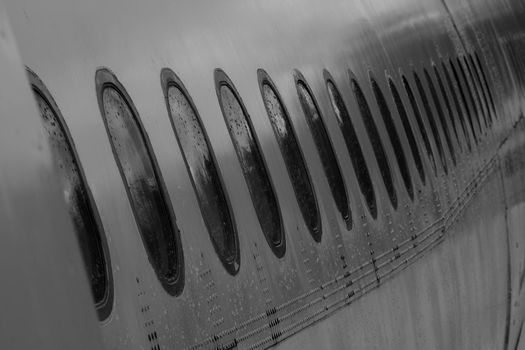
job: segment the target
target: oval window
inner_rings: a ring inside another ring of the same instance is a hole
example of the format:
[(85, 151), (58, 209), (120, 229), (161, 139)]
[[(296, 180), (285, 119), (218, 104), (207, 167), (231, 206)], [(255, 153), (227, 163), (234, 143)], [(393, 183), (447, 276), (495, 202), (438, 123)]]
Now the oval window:
[(378, 131), (373, 118), (369, 105), (361, 88), (357, 81), (353, 78), (351, 78), (351, 85), (364, 125), (373, 148), (374, 153), (379, 166), (379, 169), (389, 197), (394, 208), (397, 208), (397, 197), (387, 157)]
[[(436, 88), (430, 75), (426, 69), (424, 69), (424, 74), (428, 84), (431, 96), (435, 106), (438, 117), (438, 121), (436, 121), (433, 114), (431, 114), (430, 110), (431, 109), (427, 110), (432, 131), (437, 140), (441, 145), (441, 149), (444, 153), (439, 134), (437, 126), (439, 121), (441, 125), (445, 138), (445, 142), (450, 152), (451, 157), (454, 165), (456, 165), (455, 151), (453, 147), (447, 124), (443, 112), (441, 103), (438, 96)], [(443, 157), (442, 159), (444, 162), (445, 160)]]
[(166, 291), (171, 295), (179, 295), (184, 285), (184, 263), (180, 235), (167, 193), (150, 144), (141, 122), (128, 94), (115, 76), (108, 69), (99, 69), (96, 74), (96, 84), (100, 109), (115, 159), (122, 177), (141, 237), (144, 243), (149, 260), (159, 280)]
[(321, 220), (314, 190), (311, 182), (311, 178), (293, 128), (286, 109), (274, 84), (270, 78), (264, 70), (258, 69), (258, 76), (259, 84), (264, 104), (287, 169), (301, 213), (311, 235), (316, 242), (321, 242), (322, 231)]
[(466, 114), (469, 127), (470, 127), (475, 144), (478, 144), (478, 137), (477, 133), (475, 129), (471, 110), (465, 93), (458, 73), (452, 60), (448, 61), (452, 71), (452, 72), (460, 93), (461, 100), (465, 109)]
[(480, 109), (479, 111), (480, 106), (478, 106), (475, 100), (471, 90), (471, 85), (464, 70), (461, 62), (459, 58), (457, 58), (457, 65), (459, 74), (461, 79), (463, 79), (465, 90), (465, 94), (470, 103), (472, 107), (472, 119), (476, 124), (479, 131), (478, 137), (484, 133), (481, 123)]
[(161, 75), (161, 82), (171, 123), (174, 131), (199, 204), (200, 210), (215, 250), (226, 270), (233, 274), (237, 270), (240, 258), (238, 236), (234, 224), (230, 206), (209, 140), (196, 109), (187, 91), (179, 78), (170, 69), (163, 69)]
[(490, 112), (487, 98), (486, 98), (480, 77), (471, 56), (468, 56), (468, 60), (466, 55), (463, 58), (466, 66), (471, 77), (474, 85), (474, 91), (476, 96), (482, 107), (484, 118), (485, 125), (488, 127), (492, 124), (492, 121)]
[(486, 133), (488, 127), (488, 123), (483, 102), (480, 97), (478, 93), (478, 89), (477, 83), (468, 63), (467, 59), (463, 55), (463, 63), (458, 56), (457, 60), (463, 75), (468, 83), (469, 89), (469, 93), (478, 111), (478, 121), (481, 126), (483, 124), (484, 129)]
[(424, 125), (421, 113), (414, 94), (412, 89), (408, 81), (404, 75), (402, 78), (404, 87), (409, 99), (414, 116), (415, 116), (419, 131), (420, 131), (427, 154), (435, 174), (437, 173), (437, 167), (435, 158), (431, 147), (429, 138)]
[(391, 93), (403, 126), (405, 133), (407, 137), (410, 148), (415, 162), (416, 168), (424, 185), (426, 183), (425, 174), (418, 146), (412, 129), (410, 124), (406, 110), (400, 95), (392, 79), (389, 77), (388, 82)]
[(338, 210), (349, 229), (351, 226), (351, 217), (346, 190), (337, 159), (330, 139), (325, 127), (320, 111), (312, 93), (304, 78), (300, 72), (295, 69), (294, 74), (297, 92), (302, 109), (322, 163), (323, 169), (328, 181), (330, 189)]
[(475, 60), (479, 69), (480, 74), (489, 100), (492, 111), (494, 115), (494, 118), (497, 118), (496, 109), (494, 101), (491, 90), (490, 90), (487, 77), (484, 69), (478, 54), (476, 51), (474, 54)]
[(220, 107), (239, 161), (259, 222), (268, 244), (277, 257), (285, 256), (285, 240), (282, 220), (273, 185), (269, 176), (265, 162), (250, 118), (238, 94), (229, 78), (221, 69), (215, 69), (215, 75), (216, 89)]
[(457, 113), (459, 122), (464, 135), (468, 150), (471, 151), (472, 148), (470, 135), (467, 129), (465, 118), (461, 105), (456, 92), (455, 86), (451, 78), (446, 65), (442, 62), (443, 73), (451, 94), (455, 109)]
[(414, 200), (414, 195), (412, 183), (407, 163), (397, 131), (389, 108), (386, 100), (376, 80), (370, 74), (370, 81), (375, 98), (381, 115), (387, 130), (401, 174), (404, 184), (411, 199)]
[(447, 93), (446, 89), (440, 74), (435, 64), (433, 67), (435, 76), (436, 78), (441, 95), (442, 96), (452, 129), (454, 133), (455, 138), (459, 146), (461, 144), (453, 112)]
[(57, 106), (49, 92), (35, 73), (28, 69), (27, 71), (43, 124), (43, 128), (48, 139), (65, 200), (79, 244), (82, 257), (86, 269), (99, 319), (102, 320), (108, 317), (111, 311), (113, 295), (110, 260), (106, 241), (98, 213), (85, 179), (73, 142), (63, 118)]
[(423, 87), (423, 85), (418, 76), (414, 71), (414, 79), (416, 83), (416, 86), (419, 92), (423, 106), (425, 110), (432, 134), (433, 134), (436, 145), (438, 152), (445, 174), (448, 174), (448, 170), (444, 152), (440, 137), (430, 105), (429, 101)]
[(370, 177), (369, 170), (364, 157), (361, 147), (350, 116), (343, 99), (332, 78), (329, 73), (325, 70), (325, 79), (330, 101), (347, 147), (358, 182), (360, 190), (364, 197), (368, 208), (373, 218), (377, 219), (377, 206), (373, 183)]

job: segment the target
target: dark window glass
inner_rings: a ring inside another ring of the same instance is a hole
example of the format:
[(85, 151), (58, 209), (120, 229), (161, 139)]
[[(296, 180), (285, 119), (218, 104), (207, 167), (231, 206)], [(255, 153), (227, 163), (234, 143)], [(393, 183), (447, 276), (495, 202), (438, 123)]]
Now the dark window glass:
[(461, 126), (467, 145), (469, 152), (472, 148), (471, 142), (470, 135), (467, 129), (465, 118), (461, 105), (456, 92), (455, 86), (451, 78), (445, 63), (442, 64), (444, 76), (448, 86), (451, 93), (453, 104), (454, 102), (455, 109), (457, 113), (459, 122)]
[(163, 82), (170, 119), (174, 130), (188, 171), (190, 175), (204, 221), (214, 247), (222, 263), (228, 271), (235, 271), (239, 263), (239, 250), (237, 233), (235, 229), (229, 205), (207, 135), (195, 108), (182, 85), (171, 71), (165, 69), (162, 76), (166, 80)]
[(392, 176), (389, 168), (388, 159), (384, 150), (382, 142), (367, 101), (363, 92), (357, 81), (352, 78), (351, 83), (352, 88), (369, 138), (371, 142), (376, 159), (378, 163), (380, 172), (389, 196), (391, 202), (394, 208), (397, 208), (397, 197), (393, 182)]
[(266, 168), (255, 134), (250, 118), (232, 84), (222, 71), (216, 71), (217, 91), (222, 112), (245, 178), (257, 216), (263, 232), (271, 248), (279, 256), (284, 255), (284, 236), (281, 217), (273, 187)]
[[(450, 152), (452, 160), (454, 165), (456, 165), (455, 151), (453, 147), (449, 131), (442, 108), (437, 92), (432, 79), (430, 75), (426, 69), (424, 69), (424, 74), (428, 84), (431, 96), (435, 106), (439, 121), (442, 127), (443, 133), (444, 131), (445, 141)], [(439, 131), (437, 130), (437, 126), (438, 122), (434, 118), (434, 114), (429, 114), (429, 118), (431, 127), (438, 141), (441, 142), (439, 138)]]
[(459, 75), (452, 60), (450, 60), (449, 63), (451, 69), (455, 80), (459, 90), (462, 103), (465, 108), (465, 110), (467, 117), (468, 124), (472, 133), (474, 140), (477, 145), (478, 142), (478, 136), (475, 130), (474, 124), (472, 116), (472, 111), (470, 110), (469, 103), (467, 99), (466, 95), (462, 86), (462, 83)]
[(458, 57), (457, 61), (458, 71), (465, 84), (465, 94), (471, 104), (472, 108), (473, 117), (473, 121), (475, 121), (479, 130), (481, 135), (483, 132), (480, 114), (479, 107), (477, 104), (471, 91), (470, 83), (460, 61)]
[(437, 169), (436, 166), (436, 161), (431, 147), (429, 138), (424, 125), (421, 113), (419, 108), (414, 94), (405, 76), (403, 76), (403, 83), (409, 99), (418, 127), (422, 137), (425, 148), (431, 164), (436, 174)]
[(57, 115), (58, 111), (53, 108), (43, 92), (33, 87), (34, 94), (41, 116), (45, 132), (48, 138), (66, 203), (80, 247), (81, 253), (90, 283), (93, 297), (98, 310), (99, 318), (103, 319), (109, 315), (109, 310), (104, 311), (104, 307), (111, 308), (111, 305), (106, 305), (110, 300), (110, 275), (107, 251), (102, 235), (101, 226), (98, 222), (98, 214), (89, 194), (89, 190), (87, 186), (71, 140), (61, 118)]
[[(440, 74), (436, 66), (433, 66), (439, 89), (445, 105), (446, 111), (449, 117), (450, 124), (456, 140), (459, 146), (461, 144), (452, 108), (450, 101), (448, 97), (446, 89)], [(443, 124), (444, 128), (448, 129), (445, 124)]]
[(458, 57), (458, 62), (465, 75), (469, 80), (471, 84), (471, 89), (470, 93), (471, 93), (478, 109), (479, 113), (480, 125), (482, 120), (485, 128), (488, 128), (489, 121), (486, 113), (485, 106), (481, 97), (478, 90), (479, 86), (468, 62), (467, 58), (463, 55), (463, 60), (464, 66), (466, 69), (465, 71)]
[(392, 79), (389, 79), (389, 86), (405, 132), (415, 163), (417, 169), (420, 177), (424, 185), (425, 183), (425, 176), (424, 169), (421, 158), (418, 146), (411, 127), (406, 110), (400, 95)]
[(305, 161), (292, 126), (287, 112), (276, 89), (268, 76), (262, 70), (258, 70), (261, 92), (264, 104), (287, 169), (295, 194), (301, 213), (314, 240), (318, 242), (321, 240), (321, 221), (314, 190), (311, 183), (310, 175), (306, 166)]
[(475, 60), (478, 66), (481, 76), (483, 82), (485, 87), (486, 91), (494, 117), (495, 118), (497, 118), (497, 115), (494, 100), (489, 86), (487, 77), (483, 68), (481, 61), (477, 52), (474, 53)]
[(485, 115), (489, 125), (493, 122), (490, 109), (488, 98), (485, 91), (484, 86), (476, 65), (471, 55), (470, 54), (464, 58), (466, 64), (469, 69), (470, 74), (471, 74), (476, 82), (476, 87), (477, 87), (476, 91), (479, 98), (483, 103), (485, 110)]
[(387, 130), (401, 174), (404, 184), (411, 199), (415, 198), (414, 197), (412, 182), (406, 159), (402, 147), (391, 113), (386, 100), (378, 84), (374, 78), (370, 76), (370, 81), (374, 95)]
[(425, 110), (430, 127), (435, 140), (439, 156), (442, 163), (443, 168), (446, 174), (448, 173), (447, 165), (440, 137), (428, 99), (423, 87), (422, 83), (416, 73), (414, 73), (414, 77), (418, 90), (420, 94), (422, 103)]
[(377, 218), (377, 207), (375, 194), (372, 181), (370, 177), (369, 170), (367, 165), (356, 133), (349, 114), (342, 97), (333, 81), (328, 79), (326, 82), (327, 88), (332, 106), (338, 122), (350, 156), (360, 189), (366, 201), (368, 207), (373, 218)]
[[(99, 88), (99, 101), (103, 117), (115, 158), (122, 176), (141, 236), (146, 248), (149, 259), (158, 277), (166, 291), (172, 295), (180, 293), (183, 283), (183, 258), (178, 229), (160, 175), (151, 147), (131, 101), (114, 76), (106, 70), (98, 70), (97, 75), (97, 84)], [(111, 82), (104, 81), (108, 75)]]
[[(298, 96), (308, 125), (317, 148), (323, 167), (326, 176), (334, 199), (337, 207), (344, 221), (348, 224), (351, 220), (350, 215), (350, 211), (345, 187), (337, 159), (323, 121), (321, 115), (320, 110), (309, 88), (302, 78), (297, 78), (296, 85)], [(296, 71), (296, 75), (300, 74)]]

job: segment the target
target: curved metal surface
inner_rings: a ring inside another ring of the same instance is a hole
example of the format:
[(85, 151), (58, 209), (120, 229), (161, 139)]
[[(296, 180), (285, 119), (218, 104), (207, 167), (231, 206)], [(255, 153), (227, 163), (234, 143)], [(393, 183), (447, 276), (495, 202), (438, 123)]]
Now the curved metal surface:
[(4, 3), (0, 1), (0, 71), (3, 78), (0, 84), (0, 214), (2, 225), (0, 237), (0, 271), (2, 278), (0, 297), (3, 301), (3, 314), (0, 323), (0, 340), (2, 349), (42, 349), (47, 350), (63, 348), (92, 349), (103, 348), (100, 331), (88, 281), (74, 229), (65, 204), (57, 170), (52, 158), (52, 150), (43, 131), (40, 117), (17, 48)]
[[(7, 6), (24, 64), (37, 71), (51, 91), (70, 131), (108, 238), (115, 296), (112, 314), (100, 326), (106, 348), (188, 349), (281, 348), (465, 348), (510, 349), (519, 344), (524, 315), (522, 284), (524, 254), (523, 121), (525, 70), (521, 62), (525, 54), (523, 17), (525, 6), (514, 0), (426, 0), (240, 1), (115, 1), (7, 0)], [(150, 266), (100, 114), (93, 78), (99, 66), (112, 67), (138, 110), (179, 226), (185, 265), (185, 287), (177, 297), (165, 292)], [(185, 91), (196, 106), (234, 215), (241, 264), (236, 275), (227, 272), (216, 253), (186, 163), (174, 135), (158, 74), (165, 68), (172, 69), (185, 84)], [(239, 160), (225, 124), (214, 83), (214, 70), (218, 67), (228, 73), (242, 99), (278, 203), (287, 250), (279, 260), (268, 245)], [(261, 96), (257, 70), (266, 70), (286, 110), (317, 201), (321, 240), (312, 239)], [(317, 103), (347, 197), (353, 225), (348, 225), (332, 195), (332, 187), (297, 96), (293, 69), (300, 71)], [(373, 185), (377, 212), (369, 212), (356, 175), (362, 162), (353, 162), (326, 86), (327, 70), (350, 119)], [(352, 80), (358, 83), (367, 102), (377, 138), (371, 140), (352, 89)], [(390, 180), (386, 186), (373, 149), (382, 142), (384, 163), (389, 165)], [(399, 151), (406, 157), (407, 170), (398, 167)], [(375, 101), (373, 88), (383, 93), (379, 106)], [(380, 110), (391, 112), (391, 121), (384, 122)], [(407, 180), (412, 184), (414, 199), (406, 189)], [(393, 128), (399, 135), (398, 141), (390, 141)], [(369, 71), (374, 73), (375, 87), (370, 86)], [(397, 86), (398, 96), (392, 95), (390, 84)], [(415, 160), (414, 143), (422, 161)], [(405, 135), (410, 125), (414, 137)], [(436, 80), (436, 69), (444, 81)]]

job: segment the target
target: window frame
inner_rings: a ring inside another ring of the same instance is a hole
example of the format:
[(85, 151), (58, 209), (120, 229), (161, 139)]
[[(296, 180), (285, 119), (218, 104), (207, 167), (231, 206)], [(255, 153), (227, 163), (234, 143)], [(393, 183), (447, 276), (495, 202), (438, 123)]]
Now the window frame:
[[(290, 127), (291, 134), (297, 145), (297, 148), (303, 164), (306, 174), (307, 180), (315, 207), (317, 218), (317, 222), (315, 226), (311, 227), (307, 222), (300, 204), (298, 204), (301, 215), (314, 241), (320, 242), (322, 238), (322, 219), (319, 207), (317, 195), (308, 164), (304, 155), (304, 152), (299, 142), (295, 128), (290, 117), (290, 115), (274, 82), (265, 70), (259, 68), (257, 72), (258, 76), (258, 82), (264, 107), (267, 114), (269, 114), (264, 99), (264, 85), (267, 84), (276, 96), (279, 102), (285, 116), (284, 116)], [(297, 194), (285, 160), (280, 145), (278, 145), (280, 151), (287, 168), (287, 173), (290, 179), (296, 200), (298, 202)], [(277, 138), (273, 125), (271, 127), (275, 137)], [(271, 119), (269, 123), (272, 124)]]
[[(87, 198), (100, 239), (100, 243), (104, 260), (106, 275), (106, 291), (103, 299), (99, 303), (94, 303), (99, 321), (103, 321), (108, 318), (112, 311), (114, 298), (114, 284), (113, 275), (110, 252), (106, 235), (97, 206), (86, 178), (84, 170), (79, 158), (77, 150), (69, 129), (61, 112), (58, 106), (50, 92), (38, 75), (28, 67), (26, 67), (26, 73), (31, 87), (32, 93), (36, 93), (50, 106), (70, 148), (72, 158), (76, 161), (78, 167), (79, 177), (86, 193)], [(88, 283), (91, 289), (91, 284), (88, 276)]]
[[(168, 192), (147, 132), (143, 124), (139, 114), (132, 100), (127, 91), (122, 84), (111, 70), (107, 68), (100, 68), (96, 70), (95, 79), (95, 83), (97, 98), (102, 120), (105, 128), (116, 166), (117, 166), (123, 186), (126, 192), (128, 201), (132, 211), (135, 224), (150, 264), (154, 273), (165, 291), (172, 296), (179, 296), (183, 291), (185, 284), (185, 262), (180, 231), (178, 227), (172, 205), (171, 199)], [(141, 231), (136, 211), (126, 178), (118, 157), (115, 147), (111, 139), (111, 135), (105, 113), (103, 94), (106, 88), (112, 88), (119, 94), (130, 110), (133, 118), (142, 136), (145, 148), (152, 166), (159, 188), (169, 216), (170, 225), (173, 232), (177, 257), (176, 275), (174, 282), (167, 282), (165, 278), (161, 274), (157, 266), (152, 263), (148, 245)]]
[[(335, 80), (331, 74), (326, 68), (323, 72), (324, 81), (331, 107), (336, 118), (338, 126), (342, 136), (350, 158), (358, 184), (360, 194), (367, 210), (374, 220), (376, 220), (378, 215), (378, 208), (376, 188), (371, 175), (369, 165), (363, 151), (363, 147), (355, 130), (355, 126), (352, 120), (352, 116), (346, 104), (339, 88)], [(329, 90), (328, 84), (331, 84), (341, 99), (347, 114), (348, 114), (349, 123), (359, 147), (359, 151), (360, 155), (356, 157), (362, 158), (367, 171), (359, 176), (360, 170), (356, 169), (355, 164), (358, 160), (353, 155), (349, 148), (349, 139), (348, 142), (346, 136), (343, 130), (343, 125), (344, 121), (340, 120), (336, 114)], [(369, 182), (371, 197), (368, 199), (363, 190), (366, 182)], [(367, 180), (363, 181), (364, 177)]]
[[(353, 220), (348, 187), (344, 178), (340, 162), (330, 134), (325, 122), (325, 118), (316, 98), (309, 84), (303, 74), (297, 69), (293, 69), (293, 75), (295, 88), (299, 102), (300, 108), (309, 131), (314, 142), (315, 148), (318, 154), (324, 174), (329, 186), (331, 196), (339, 215), (349, 230), (352, 226)], [(308, 120), (300, 97), (299, 88), (300, 85), (302, 85), (311, 98), (313, 104), (319, 115), (320, 124), (326, 134), (329, 146), (329, 150), (333, 155), (335, 163), (331, 166), (335, 168), (336, 173), (340, 179), (343, 192), (346, 210), (346, 218), (343, 214), (339, 207), (340, 205), (334, 194), (333, 185), (330, 180), (326, 168), (325, 163), (321, 157), (320, 150), (317, 144), (316, 138), (313, 134), (311, 124)]]
[[(371, 106), (370, 100), (366, 95), (364, 90), (357, 77), (352, 70), (348, 69), (348, 76), (350, 88), (352, 92), (353, 98), (361, 119), (375, 162), (379, 171), (379, 176), (386, 192), (391, 207), (396, 211), (399, 206), (399, 197), (391, 164), (383, 142), (383, 138), (379, 131)], [(366, 121), (367, 116), (364, 115), (363, 110), (359, 102), (358, 94), (362, 97), (366, 107), (366, 111), (371, 119), (371, 124)], [(377, 136), (377, 140), (379, 143), (379, 148), (374, 146), (373, 136)], [(384, 166), (378, 156), (378, 151), (380, 151), (384, 157)], [(375, 97), (372, 91), (370, 96), (375, 102)], [(367, 80), (367, 85), (362, 86), (370, 86), (368, 78)], [(390, 185), (387, 183), (386, 174)]]
[(232, 140), (232, 146), (239, 162), (244, 180), (248, 189), (250, 200), (259, 223), (259, 226), (268, 245), (276, 257), (280, 258), (284, 257), (286, 250), (286, 233), (284, 227), (282, 209), (275, 188), (274, 181), (268, 167), (264, 153), (250, 115), (247, 110), (245, 105), (238, 91), (229, 76), (220, 68), (216, 68), (214, 72), (215, 92), (216, 90), (217, 99), (230, 139), (233, 138), (229, 130), (228, 123), (221, 95), (221, 88), (225, 87), (231, 91), (240, 107), (242, 111), (245, 120), (252, 136), (255, 147), (260, 157), (265, 174), (267, 180), (275, 203), (275, 211), (278, 217), (281, 240), (278, 245), (274, 244), (268, 236), (260, 221), (255, 204), (253, 200), (251, 191), (239, 158), (239, 155)]
[[(426, 184), (426, 179), (427, 175), (423, 159), (424, 156), (422, 148), (419, 143), (416, 136), (417, 129), (413, 127), (414, 122), (411, 119), (409, 109), (410, 100), (408, 104), (404, 101), (399, 88), (394, 77), (386, 73), (386, 77), (389, 93), (396, 108), (396, 112), (400, 119), (402, 125), (403, 133), (405, 134), (410, 151), (414, 160), (414, 166), (424, 187)], [(400, 110), (404, 111), (401, 114)]]
[[(425, 121), (426, 121), (429, 127), (431, 137), (434, 142), (437, 152), (444, 174), (448, 176), (448, 170), (449, 172), (446, 156), (446, 151), (443, 145), (434, 113), (432, 109), (432, 97), (425, 89), (424, 83), (426, 83), (428, 89), (429, 84), (423, 72), (423, 78), (420, 78), (415, 68), (412, 72), (412, 74), (419, 97), (421, 102), (423, 106), (424, 114), (420, 114), (427, 119), (423, 121), (423, 125)], [(424, 77), (425, 81), (422, 80)]]
[[(161, 70), (161, 85), (164, 95), (168, 116), (178, 145), (196, 197), (210, 240), (219, 259), (229, 274), (234, 275), (238, 272), (240, 264), (240, 252), (238, 231), (234, 214), (229, 195), (226, 189), (223, 177), (220, 169), (207, 132), (204, 127), (202, 119), (189, 93), (180, 78), (170, 68), (165, 68)], [(182, 149), (180, 138), (176, 130), (171, 111), (169, 100), (169, 89), (173, 87), (178, 89), (183, 95), (193, 111), (200, 126), (203, 137), (207, 145), (212, 162), (213, 162), (224, 197), (235, 243), (234, 254), (233, 258), (229, 260), (220, 254), (212, 237), (205, 219), (201, 202), (197, 194), (198, 190), (193, 176), (191, 174), (190, 167), (187, 161), (185, 153)]]
[[(410, 170), (407, 158), (407, 154), (404, 149), (397, 126), (396, 125), (392, 109), (379, 81), (371, 70), (368, 71), (368, 81), (374, 97), (375, 104), (381, 117), (381, 120), (386, 130), (386, 139), (388, 139), (392, 148), (392, 152), (398, 167), (400, 177), (406, 191), (411, 201), (414, 201), (415, 191), (415, 186), (413, 176)], [(385, 78), (389, 78), (386, 72), (385, 73)], [(391, 122), (391, 131), (389, 125)], [(390, 167), (392, 167), (391, 163), (389, 162)]]

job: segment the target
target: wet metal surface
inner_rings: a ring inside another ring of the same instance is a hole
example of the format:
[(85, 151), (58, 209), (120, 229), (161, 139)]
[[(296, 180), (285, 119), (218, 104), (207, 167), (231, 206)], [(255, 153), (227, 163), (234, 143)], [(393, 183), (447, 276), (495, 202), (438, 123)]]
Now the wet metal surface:
[(0, 219), (2, 226), (0, 237), (0, 271), (2, 278), (0, 297), (3, 301), (3, 314), (0, 324), (1, 347), (7, 349), (40, 349), (47, 350), (63, 348), (90, 349), (99, 349), (104, 347), (101, 340), (101, 333), (91, 295), (91, 290), (72, 223), (65, 203), (61, 184), (52, 156), (52, 150), (42, 129), (41, 119), (19, 55), (4, 3), (0, 4), (0, 70), (3, 78), (0, 84), (0, 174)]
[[(223, 349), (296, 348), (519, 349), (524, 315), (522, 284), (524, 267), (523, 120), (525, 73), (523, 65), (524, 7), (519, 1), (418, 0), (250, 1), (210, 2), (156, 0), (148, 2), (126, 1), (5, 0), (23, 63), (45, 81), (64, 117), (107, 239), (115, 299), (108, 319), (98, 324), (106, 349)], [(120, 88), (96, 86), (96, 71), (109, 66), (119, 78)], [(183, 90), (161, 84), (167, 67), (185, 82)], [(87, 314), (87, 330), (96, 330), (94, 316)], [(233, 262), (231, 273), (217, 250)], [(85, 299), (78, 308), (93, 307)], [(44, 157), (29, 158), (36, 164)], [(42, 180), (35, 181), (41, 191)], [(41, 216), (26, 225), (36, 224)]]

